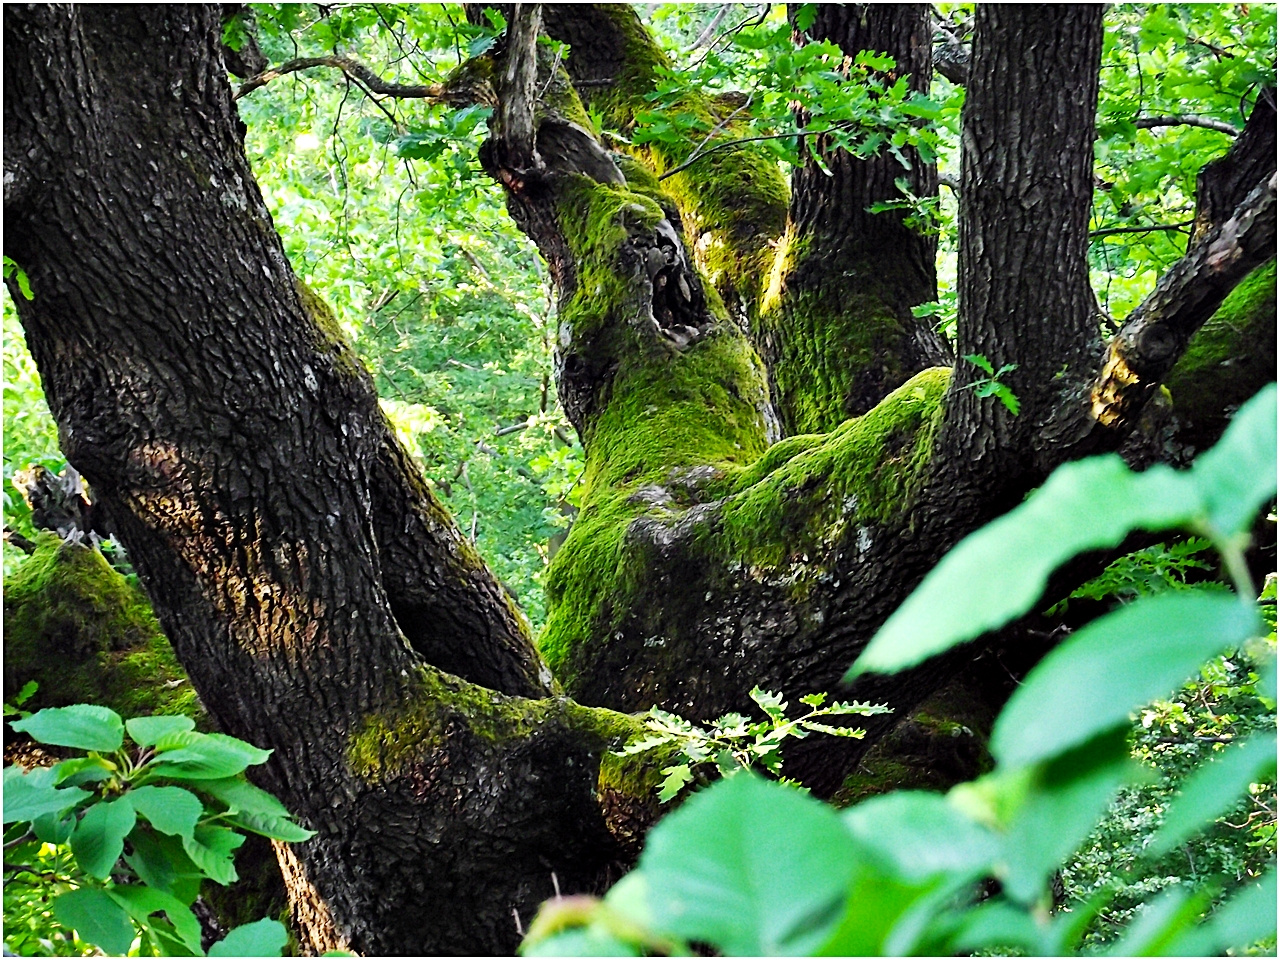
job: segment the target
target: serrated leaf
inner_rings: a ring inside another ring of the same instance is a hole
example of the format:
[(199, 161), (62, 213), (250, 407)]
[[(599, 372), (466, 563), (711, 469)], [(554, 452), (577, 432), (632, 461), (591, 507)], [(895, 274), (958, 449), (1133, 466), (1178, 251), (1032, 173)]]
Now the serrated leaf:
[(198, 896), (203, 875), (186, 854), (179, 838), (160, 835), (143, 826), (137, 826), (128, 838), (134, 852), (125, 856), (127, 863), (148, 886), (170, 894), (183, 903), (190, 905)]
[(229, 812), (236, 813), (241, 811), (289, 818), (290, 814), (285, 805), (271, 794), (240, 777), (211, 780), (190, 780), (191, 788), (208, 794), (226, 805)]
[(76, 931), (80, 938), (99, 947), (109, 955), (124, 956), (135, 938), (135, 931), (126, 911), (103, 890), (91, 888), (82, 888), (59, 895), (52, 903), (54, 915), (61, 924)]
[(124, 839), (134, 827), (136, 816), (134, 809), (127, 797), (113, 801), (96, 803), (87, 809), (70, 838), (70, 846), (78, 864), (84, 872), (99, 879), (107, 879), (123, 851)]
[(223, 885), (228, 885), (238, 878), (232, 857), (234, 852), (244, 843), (244, 836), (226, 828), (214, 826), (196, 827), (192, 838), (182, 837), (183, 848), (193, 863), (211, 879)]
[(801, 720), (800, 725), (807, 729), (840, 737), (860, 739), (864, 738), (866, 731), (860, 728), (846, 727), (841, 727), (808, 720)]
[(124, 723), (131, 739), (140, 746), (154, 746), (167, 735), (194, 730), (195, 723), (191, 718), (184, 716), (148, 716), (131, 718)]
[(1185, 590), (1144, 597), (1088, 624), (1053, 650), (1018, 687), (994, 724), (989, 749), (1001, 764), (1016, 766), (1051, 757), (1127, 720), (1130, 712), (1176, 689), (1216, 653), (1245, 641), (1261, 627), (1255, 607), (1229, 594)]
[(105, 707), (87, 704), (75, 704), (67, 707), (44, 709), (9, 725), (16, 731), (25, 732), (40, 743), (108, 753), (117, 750), (123, 742), (124, 726), (118, 714)]
[(20, 821), (35, 820), (44, 816), (57, 814), (92, 796), (89, 792), (75, 787), (61, 788), (54, 786), (54, 773), (52, 769), (40, 768), (27, 772), (16, 766), (4, 768), (3, 793), (3, 818), (5, 824)]
[(182, 837), (191, 836), (204, 811), (201, 800), (188, 790), (170, 786), (143, 786), (130, 791), (127, 796), (137, 813), (143, 816), (158, 831), (165, 834)]
[(197, 957), (202, 953), (200, 923), (188, 906), (169, 894), (147, 886), (131, 885), (117, 885), (107, 889), (106, 893), (142, 925), (148, 925), (150, 915), (159, 912), (165, 913), (182, 943)]
[(815, 708), (820, 708), (825, 701), (827, 696), (826, 693), (819, 692), (803, 696), (799, 698), (801, 703)]
[(304, 842), (314, 836), (316, 832), (302, 827), (285, 817), (259, 813), (242, 812), (227, 817), (226, 822), (231, 826), (239, 827), (272, 839), (290, 843)]
[(1277, 488), (1276, 472), (1277, 450), (1277, 386), (1272, 382), (1238, 410), (1218, 443), (1195, 461), (1189, 474), (1202, 493), (1208, 512), (1208, 524), (1221, 535), (1227, 536), (1247, 530), (1259, 508), (1275, 497)]
[(231, 930), (224, 939), (213, 945), (207, 954), (211, 957), (279, 957), (288, 941), (287, 931), (277, 920), (265, 919), (251, 923), (242, 925)]
[(675, 797), (686, 784), (692, 781), (692, 775), (688, 764), (679, 764), (663, 768), (662, 773), (666, 775), (659, 789), (659, 800), (664, 803)]
[(974, 354), (964, 355), (963, 359), (978, 367), (990, 376), (994, 375), (994, 368), (990, 361), (984, 355)]
[(175, 779), (219, 779), (232, 777), (244, 771), (248, 766), (263, 763), (269, 758), (271, 751), (262, 750), (235, 738), (219, 734), (206, 734), (188, 745), (159, 755), (146, 769), (149, 777), (163, 777)]

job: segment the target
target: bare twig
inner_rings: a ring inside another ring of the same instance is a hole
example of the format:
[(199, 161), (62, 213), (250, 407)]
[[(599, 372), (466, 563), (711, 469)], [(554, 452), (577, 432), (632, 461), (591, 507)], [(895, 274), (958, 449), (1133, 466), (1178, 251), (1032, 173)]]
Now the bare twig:
[(719, 25), (724, 18), (729, 9), (729, 4), (720, 6), (713, 18), (694, 41), (692, 45), (691, 49), (695, 50), (700, 48), (709, 43)]
[(1175, 231), (1188, 230), (1193, 224), (1193, 219), (1172, 224), (1144, 226), (1117, 227), (1100, 229), (1089, 233), (1090, 239), (1122, 234), (1136, 234), (1165, 231)]
[(1189, 114), (1176, 114), (1159, 116), (1143, 117), (1136, 119), (1135, 126), (1139, 129), (1174, 126), (1192, 126), (1221, 132), (1233, 137), (1237, 136), (1241, 133), (1238, 128), (1227, 122), (1204, 116)]

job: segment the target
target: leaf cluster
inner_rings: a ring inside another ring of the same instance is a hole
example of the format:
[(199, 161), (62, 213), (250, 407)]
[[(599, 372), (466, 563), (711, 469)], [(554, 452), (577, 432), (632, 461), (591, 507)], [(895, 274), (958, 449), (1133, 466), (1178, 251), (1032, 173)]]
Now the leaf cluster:
[[(190, 717), (149, 715), (124, 721), (107, 707), (79, 704), (42, 710), (10, 722), (12, 728), (43, 744), (86, 752), (48, 767), (4, 769), (4, 802), (6, 906), (11, 891), (31, 902), (45, 900), (51, 879), (58, 891), (49, 904), (56, 923), (109, 953), (124, 954), (136, 945), (140, 955), (203, 956), (200, 923), (191, 909), (205, 880), (227, 885), (238, 879), (233, 858), (247, 831), (288, 843), (303, 842), (315, 834), (295, 824), (282, 803), (244, 778), (246, 768), (265, 762), (270, 754), (234, 737), (197, 732)], [(237, 927), (210, 948), (208, 956), (278, 956), (288, 937), (281, 923), (268, 919)]]

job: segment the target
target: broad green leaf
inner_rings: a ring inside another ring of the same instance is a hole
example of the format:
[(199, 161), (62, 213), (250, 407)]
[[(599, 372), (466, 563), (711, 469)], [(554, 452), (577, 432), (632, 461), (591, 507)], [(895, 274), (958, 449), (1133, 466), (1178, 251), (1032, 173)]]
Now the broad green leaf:
[(123, 743), (124, 725), (118, 714), (105, 707), (86, 704), (75, 704), (67, 707), (43, 709), (24, 719), (10, 723), (13, 730), (30, 734), (33, 739), (46, 744), (102, 752), (116, 751)]
[(74, 786), (109, 779), (118, 771), (114, 763), (98, 756), (76, 757), (63, 761), (53, 766), (54, 782), (61, 785)]
[(279, 957), (288, 940), (287, 931), (280, 922), (270, 919), (263, 919), (256, 922), (242, 925), (231, 930), (224, 939), (213, 945), (207, 954), (211, 957)]
[(96, 803), (89, 808), (79, 822), (70, 839), (71, 848), (78, 864), (86, 873), (99, 879), (106, 879), (122, 854), (124, 839), (133, 828), (136, 821), (136, 814), (129, 800), (125, 797), (114, 801)]
[(947, 802), (944, 795), (919, 791), (898, 791), (887, 795), (868, 799), (844, 811), (842, 819), (847, 829), (867, 849), (875, 851), (882, 863), (903, 879), (917, 882), (937, 873), (966, 873), (983, 872), (994, 862), (999, 850), (998, 837)]
[(194, 730), (194, 722), (190, 717), (180, 716), (157, 716), (135, 717), (126, 721), (125, 725), (131, 739), (140, 746), (154, 746), (163, 737), (173, 733)]
[(74, 810), (64, 815), (54, 814), (46, 814), (32, 819), (32, 830), (41, 841), (57, 845), (66, 843), (74, 831), (77, 822)]
[(81, 888), (58, 896), (53, 902), (53, 914), (61, 924), (76, 931), (80, 938), (99, 947), (109, 955), (123, 956), (127, 953), (135, 937), (135, 930), (125, 910), (103, 890), (91, 888)]
[(520, 949), (520, 955), (526, 957), (633, 957), (645, 955), (640, 947), (630, 944), (595, 926), (570, 929), (541, 940), (529, 947)]
[(1127, 757), (1126, 728), (1119, 727), (1039, 768), (1030, 788), (1018, 801), (1005, 831), (996, 874), (1002, 881), (1006, 896), (1024, 904), (1032, 904), (1042, 896), (1049, 877), (1089, 834), (1122, 785), (1137, 778), (1140, 771)]
[(1065, 561), (1082, 551), (1117, 546), (1132, 529), (1160, 530), (1187, 523), (1201, 512), (1201, 499), (1193, 481), (1160, 464), (1140, 474), (1132, 473), (1117, 455), (1107, 455), (1063, 465), (1025, 503), (965, 538), (944, 558), (881, 628), (845, 677), (850, 679), (866, 671), (895, 672), (1003, 625), (1030, 609), (1043, 593), (1050, 574)]
[(922, 881), (908, 882), (893, 874), (882, 872), (873, 861), (856, 860), (843, 911), (840, 915), (832, 934), (815, 953), (822, 956), (856, 956), (897, 955), (913, 952), (914, 942), (927, 925), (930, 913), (935, 913), (939, 905), (936, 901), (938, 893), (952, 889), (945, 876), (936, 875)]
[(127, 837), (134, 851), (125, 857), (127, 863), (148, 886), (173, 895), (178, 900), (189, 905), (196, 899), (204, 875), (186, 854), (180, 838), (159, 835), (144, 826), (139, 826)]
[(1259, 881), (1250, 883), (1224, 903), (1205, 924), (1183, 932), (1166, 946), (1169, 955), (1200, 956), (1218, 955), (1230, 947), (1240, 950), (1256, 941), (1275, 936), (1277, 928), (1277, 874), (1274, 867)]
[(1165, 892), (1144, 907), (1125, 931), (1123, 937), (1107, 953), (1111, 956), (1135, 957), (1148, 956), (1168, 956), (1170, 944), (1189, 929), (1208, 904), (1210, 897), (1204, 892), (1192, 893), (1183, 887), (1175, 887)]
[(202, 741), (207, 735), (200, 731), (176, 729), (160, 734), (154, 745), (156, 752), (163, 753), (180, 749)]
[(129, 792), (128, 798), (137, 812), (149, 821), (154, 828), (162, 833), (183, 837), (191, 836), (203, 812), (203, 803), (190, 791), (177, 787), (142, 786)]
[(289, 811), (278, 799), (241, 777), (231, 777), (222, 779), (208, 780), (192, 780), (190, 784), (191, 788), (208, 794), (226, 805), (230, 813), (242, 812), (284, 817), (290, 816)]
[(1276, 770), (1276, 735), (1272, 734), (1253, 737), (1242, 745), (1230, 747), (1196, 769), (1182, 785), (1180, 795), (1170, 804), (1164, 822), (1149, 847), (1153, 854), (1164, 853), (1216, 818), (1229, 812), (1248, 792), (1249, 784), (1274, 775)]
[(803, 954), (824, 941), (839, 918), (857, 848), (835, 812), (815, 799), (745, 772), (716, 783), (692, 797), (651, 831), (639, 867), (648, 884), (648, 900), (657, 929), (684, 939), (709, 942), (728, 955)]
[(244, 842), (244, 836), (226, 828), (214, 826), (196, 827), (193, 838), (182, 837), (183, 848), (193, 863), (214, 881), (224, 885), (234, 882), (238, 877), (232, 857), (234, 853)]
[(303, 842), (316, 835), (314, 831), (301, 827), (288, 818), (267, 814), (243, 812), (228, 816), (225, 822), (231, 826), (240, 828), (273, 839), (291, 843)]
[(1201, 491), (1208, 509), (1208, 525), (1220, 535), (1227, 536), (1247, 530), (1259, 508), (1275, 497), (1277, 486), (1277, 390), (1272, 382), (1239, 409), (1218, 443), (1195, 461), (1190, 473)]
[(1032, 955), (1043, 955), (1042, 944), (1045, 932), (1027, 911), (1005, 900), (986, 901), (963, 913), (959, 928), (953, 932), (948, 945), (953, 953), (970, 954), (976, 951), (1018, 948)]
[(51, 768), (38, 768), (26, 773), (17, 765), (4, 768), (3, 793), (3, 815), (4, 823), (35, 820), (46, 815), (56, 814), (77, 804), (91, 796), (90, 792), (77, 788), (59, 788), (53, 785), (55, 774)]
[(130, 885), (117, 885), (106, 889), (107, 894), (127, 911), (140, 924), (147, 925), (149, 916), (154, 913), (164, 912), (184, 945), (196, 956), (202, 955), (200, 923), (188, 906), (169, 894), (148, 886)]
[(997, 719), (990, 741), (991, 752), (1001, 764), (1020, 765), (1051, 757), (1127, 720), (1131, 711), (1174, 690), (1216, 653), (1245, 641), (1262, 627), (1254, 605), (1242, 603), (1235, 595), (1187, 590), (1144, 597), (1086, 625), (1052, 651), (1017, 689)]
[(207, 734), (186, 746), (160, 754), (154, 762), (147, 767), (148, 776), (176, 779), (217, 779), (231, 777), (244, 771), (248, 766), (265, 762), (270, 755), (270, 751), (261, 750), (243, 741), (220, 734)]

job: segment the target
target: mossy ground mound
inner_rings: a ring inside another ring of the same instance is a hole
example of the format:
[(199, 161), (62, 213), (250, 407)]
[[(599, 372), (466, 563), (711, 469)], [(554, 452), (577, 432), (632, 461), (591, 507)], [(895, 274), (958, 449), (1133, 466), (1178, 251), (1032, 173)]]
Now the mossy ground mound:
[(20, 564), (4, 585), (4, 693), (7, 700), (33, 679), (40, 689), (25, 706), (30, 710), (81, 702), (103, 704), (125, 716), (164, 713), (203, 717), (203, 711), (141, 591), (107, 563), (99, 551), (81, 544), (64, 542), (53, 532), (38, 535), (35, 552)]

